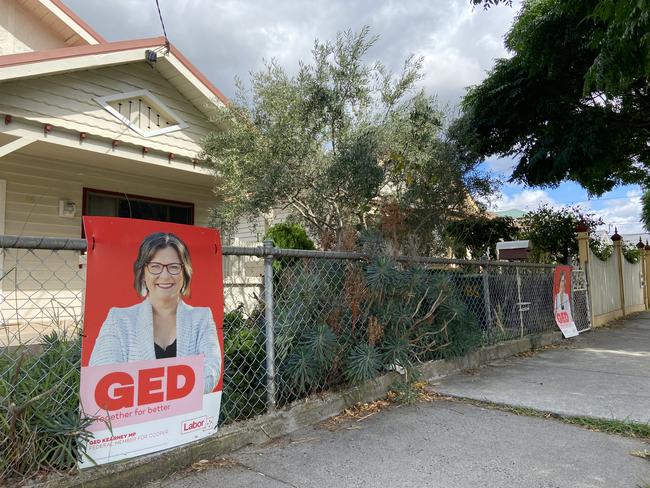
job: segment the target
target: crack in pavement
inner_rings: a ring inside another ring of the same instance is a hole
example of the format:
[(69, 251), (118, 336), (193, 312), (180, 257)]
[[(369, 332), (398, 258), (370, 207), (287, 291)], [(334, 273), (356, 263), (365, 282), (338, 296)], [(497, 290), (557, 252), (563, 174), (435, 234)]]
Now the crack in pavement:
[[(650, 375), (642, 375), (630, 373), (620, 373), (597, 370), (585, 368), (579, 368), (571, 367), (563, 365), (555, 364), (546, 364), (543, 366), (551, 368), (578, 371), (591, 372), (605, 374), (609, 375), (629, 377), (648, 378), (650, 377)], [(504, 365), (502, 366), (495, 366), (498, 367), (508, 367), (511, 365)], [(535, 369), (536, 367), (531, 366), (530, 370), (531, 369)], [(489, 364), (488, 367), (494, 367)]]
[(293, 488), (300, 488), (300, 487), (288, 481), (281, 479), (269, 474), (265, 473), (245, 464), (238, 460), (235, 460), (238, 466), (239, 466), (252, 472), (273, 480)]

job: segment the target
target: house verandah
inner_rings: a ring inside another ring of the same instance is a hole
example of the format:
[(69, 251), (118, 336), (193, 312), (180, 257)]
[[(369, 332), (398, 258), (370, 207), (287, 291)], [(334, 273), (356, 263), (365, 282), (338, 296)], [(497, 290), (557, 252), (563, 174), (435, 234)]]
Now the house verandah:
[[(82, 215), (101, 215), (150, 219), (208, 226), (210, 210), (223, 198), (215, 190), (215, 178), (199, 159), (202, 138), (217, 128), (209, 118), (214, 110), (228, 101), (165, 37), (108, 43), (57, 0), (26, 0), (18, 2), (0, 0), (0, 235), (82, 238)], [(80, 321), (84, 282), (84, 254), (78, 251), (2, 249), (0, 257), (0, 327), (12, 334), (0, 334), (0, 344), (24, 328), (39, 337), (48, 324), (74, 324)], [(259, 283), (256, 266), (238, 266), (236, 276), (226, 276), (226, 283)], [(247, 288), (238, 287), (227, 300), (227, 307), (247, 300)], [(238, 241), (255, 240), (256, 236), (243, 230)], [(235, 268), (226, 262), (226, 273)]]
[[(0, 233), (10, 235), (78, 238), (82, 236), (81, 216), (85, 214), (147, 217), (162, 220), (170, 220), (170, 216), (185, 223), (207, 225), (208, 211), (216, 200), (212, 190), (212, 177), (171, 169), (163, 166), (143, 167), (114, 156), (97, 157), (84, 151), (58, 147), (49, 143), (35, 142), (0, 159), (1, 194), (0, 201), (4, 211)], [(1, 320), (7, 325), (16, 325), (20, 322), (45, 323), (51, 320), (74, 322), (81, 317), (81, 303), (83, 288), (84, 254), (70, 251), (48, 251), (4, 250), (0, 286), (3, 301), (0, 306)]]

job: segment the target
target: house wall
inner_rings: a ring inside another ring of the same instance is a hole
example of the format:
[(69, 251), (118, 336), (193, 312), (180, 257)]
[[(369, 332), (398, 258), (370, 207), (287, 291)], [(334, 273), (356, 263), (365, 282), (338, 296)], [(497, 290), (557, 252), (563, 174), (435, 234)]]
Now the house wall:
[[(60, 161), (52, 161), (21, 155), (11, 154), (2, 158), (0, 165), (0, 179), (7, 180), (7, 189), (5, 219), (5, 233), (13, 235), (25, 235), (81, 238), (81, 219), (83, 187), (101, 190), (115, 191), (156, 198), (195, 203), (195, 225), (207, 225), (209, 208), (215, 205), (217, 199), (212, 192), (212, 179), (206, 175), (206, 185), (202, 187), (182, 183), (173, 180), (156, 177), (152, 170), (152, 176), (141, 176)], [(76, 203), (77, 211), (74, 218), (58, 217), (59, 199), (70, 200)]]
[[(250, 256), (224, 256), (224, 284), (225, 304), (226, 312), (240, 308), (244, 313), (252, 313), (259, 305), (259, 300), (262, 296), (263, 290), (264, 260), (260, 258)], [(227, 241), (229, 245), (245, 247), (256, 247), (264, 245), (262, 241), (269, 226), (285, 221), (289, 215), (288, 210), (274, 209), (266, 217), (246, 218), (242, 219), (232, 235), (228, 237)]]
[(15, 0), (0, 0), (0, 56), (4, 55), (58, 48), (67, 46), (62, 37), (43, 23)]
[[(200, 142), (210, 131), (215, 129), (206, 116), (193, 105), (174, 87), (154, 69), (144, 61), (130, 64), (17, 81), (0, 83), (0, 112), (42, 123), (48, 123), (54, 126), (117, 140), (123, 142), (192, 158), (201, 151)], [(94, 98), (141, 90), (148, 90), (190, 126), (184, 129), (153, 137), (143, 137), (132, 130), (98, 104)]]

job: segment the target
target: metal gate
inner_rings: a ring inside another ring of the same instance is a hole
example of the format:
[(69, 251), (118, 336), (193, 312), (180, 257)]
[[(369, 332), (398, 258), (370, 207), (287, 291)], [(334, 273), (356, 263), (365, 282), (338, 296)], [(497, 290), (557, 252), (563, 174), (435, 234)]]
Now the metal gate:
[(579, 333), (590, 330), (592, 326), (591, 321), (591, 316), (589, 308), (589, 294), (587, 277), (585, 271), (579, 268), (574, 267), (572, 274), (572, 293), (573, 315), (576, 326)]

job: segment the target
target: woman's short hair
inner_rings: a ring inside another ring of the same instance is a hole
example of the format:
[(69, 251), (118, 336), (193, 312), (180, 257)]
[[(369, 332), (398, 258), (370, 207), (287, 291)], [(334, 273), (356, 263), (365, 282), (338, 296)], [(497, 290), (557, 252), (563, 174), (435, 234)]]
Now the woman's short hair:
[(172, 233), (157, 232), (149, 235), (143, 239), (139, 249), (137, 258), (133, 265), (134, 273), (134, 286), (137, 292), (143, 297), (146, 293), (146, 288), (144, 279), (144, 275), (146, 266), (151, 260), (157, 251), (169, 247), (175, 249), (179, 257), (182, 268), (183, 283), (180, 292), (183, 297), (190, 293), (190, 283), (192, 276), (192, 267), (191, 260), (187, 246), (179, 237)]

